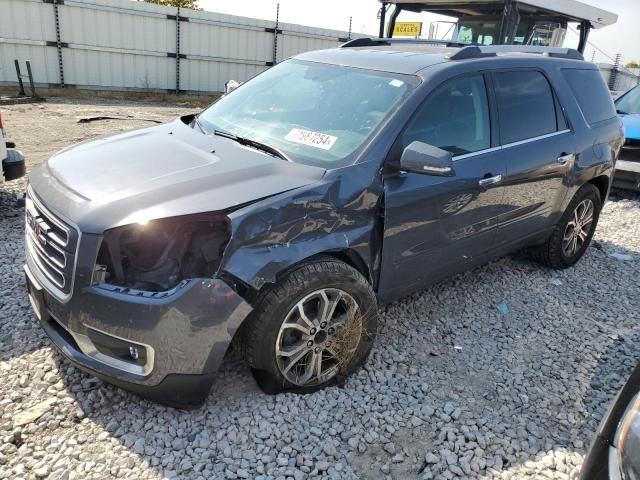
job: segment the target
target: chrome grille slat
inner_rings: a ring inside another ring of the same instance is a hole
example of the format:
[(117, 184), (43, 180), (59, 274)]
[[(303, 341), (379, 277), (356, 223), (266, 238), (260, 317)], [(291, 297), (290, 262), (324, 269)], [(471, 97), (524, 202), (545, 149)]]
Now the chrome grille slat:
[[(34, 236), (32, 231), (27, 230), (27, 234), (30, 238), (31, 243), (33, 244), (33, 248), (36, 249), (38, 254), (45, 259), (47, 263), (50, 263), (52, 268), (56, 268), (60, 270), (65, 269), (66, 258), (65, 263), (61, 263), (59, 260), (52, 256), (43, 248), (38, 240)], [(59, 272), (62, 274), (62, 271)]]
[[(37, 253), (34, 255), (33, 253), (35, 248), (33, 242), (32, 238), (28, 237), (27, 239), (28, 241), (29, 253), (31, 253), (31, 257), (44, 275), (57, 286), (62, 290), (65, 286), (65, 280), (63, 275), (49, 264), (47, 259), (41, 255)], [(44, 266), (43, 261), (48, 264)]]
[(49, 281), (51, 293), (63, 297), (70, 295), (71, 291), (75, 265), (75, 259), (79, 242), (79, 232), (46, 209), (36, 198), (30, 187), (26, 198), (25, 219), (25, 228), (27, 248), (27, 254), (41, 275)]

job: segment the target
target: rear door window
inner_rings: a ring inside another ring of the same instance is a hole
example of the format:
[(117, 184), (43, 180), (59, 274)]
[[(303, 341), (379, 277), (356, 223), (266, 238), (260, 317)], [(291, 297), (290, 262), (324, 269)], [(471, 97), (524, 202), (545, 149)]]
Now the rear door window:
[(562, 111), (556, 112), (557, 102), (547, 78), (539, 71), (513, 71), (511, 72), (499, 72), (494, 75), (495, 90), (499, 116), (501, 141), (503, 145), (537, 137), (558, 131), (559, 123), (558, 118), (562, 119), (561, 126), (564, 122)]
[(407, 146), (414, 141), (418, 141), (429, 144), (450, 152), (454, 155), (466, 154), (489, 148), (491, 142), (489, 112), (486, 88), (483, 75), (480, 74), (451, 80), (439, 87), (429, 96), (409, 123), (403, 135), (403, 147)]
[(589, 124), (594, 124), (611, 118), (617, 115), (612, 98), (602, 76), (598, 70), (580, 69), (563, 69), (563, 73), (574, 95), (585, 118)]

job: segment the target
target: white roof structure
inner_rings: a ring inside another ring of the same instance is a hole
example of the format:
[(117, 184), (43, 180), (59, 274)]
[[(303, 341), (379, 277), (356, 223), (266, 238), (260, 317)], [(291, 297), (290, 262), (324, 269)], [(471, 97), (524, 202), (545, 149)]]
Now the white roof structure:
[[(570, 21), (589, 21), (592, 27), (598, 29), (616, 23), (618, 18), (617, 14), (574, 0), (518, 0), (517, 3), (522, 7), (531, 7), (564, 16)], [(424, 6), (425, 10), (439, 9), (448, 10), (453, 14), (462, 15), (479, 15), (482, 11), (476, 7), (486, 7), (493, 4), (497, 7), (504, 4), (505, 0), (380, 0), (381, 2), (406, 6), (407, 9)]]

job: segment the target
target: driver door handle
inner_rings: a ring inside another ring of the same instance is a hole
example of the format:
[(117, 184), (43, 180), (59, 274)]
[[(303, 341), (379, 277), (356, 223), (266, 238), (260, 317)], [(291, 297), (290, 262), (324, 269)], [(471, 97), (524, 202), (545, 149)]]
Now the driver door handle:
[(574, 159), (575, 155), (573, 154), (562, 154), (557, 158), (557, 162), (561, 165), (565, 165), (569, 162)]
[(497, 175), (492, 177), (486, 178), (479, 180), (479, 185), (484, 188), (500, 183), (502, 179), (502, 175)]

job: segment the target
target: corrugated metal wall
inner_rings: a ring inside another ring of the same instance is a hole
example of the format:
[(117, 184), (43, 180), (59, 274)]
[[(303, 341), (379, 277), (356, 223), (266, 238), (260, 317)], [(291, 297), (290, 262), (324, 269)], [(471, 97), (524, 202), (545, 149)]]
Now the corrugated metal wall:
[[(615, 83), (612, 93), (618, 95), (640, 84), (640, 75), (625, 68), (619, 68), (616, 74)], [(609, 85), (614, 66), (611, 64), (601, 64), (597, 64), (606, 83)]]
[(278, 23), (276, 59), (274, 59), (275, 22), (194, 10), (181, 9), (179, 25), (176, 17), (177, 9), (127, 0), (59, 0), (57, 5), (51, 0), (0, 0), (0, 84), (17, 84), (13, 59), (31, 62), (35, 82), (41, 84), (74, 86), (82, 88), (160, 90), (173, 91), (179, 86), (180, 91), (201, 92), (221, 92), (228, 79), (245, 81), (268, 68), (272, 64), (304, 51), (335, 47), (346, 40), (348, 32), (322, 29), (284, 23)]

